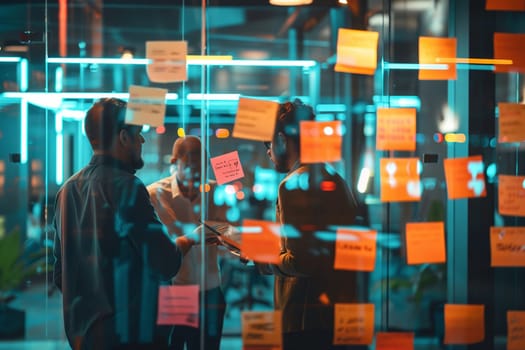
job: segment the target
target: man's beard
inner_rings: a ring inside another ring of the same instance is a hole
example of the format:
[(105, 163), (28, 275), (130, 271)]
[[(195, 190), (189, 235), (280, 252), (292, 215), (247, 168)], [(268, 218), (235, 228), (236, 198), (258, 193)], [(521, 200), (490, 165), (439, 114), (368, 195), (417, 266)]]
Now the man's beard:
[(137, 157), (133, 157), (131, 161), (131, 166), (134, 168), (132, 169), (138, 170), (144, 167), (144, 161), (141, 156)]

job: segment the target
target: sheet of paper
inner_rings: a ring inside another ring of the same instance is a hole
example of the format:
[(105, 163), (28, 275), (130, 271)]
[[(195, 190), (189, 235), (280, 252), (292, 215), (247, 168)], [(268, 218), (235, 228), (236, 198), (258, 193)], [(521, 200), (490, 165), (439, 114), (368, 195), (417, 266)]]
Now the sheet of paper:
[(380, 161), (380, 183), (381, 201), (385, 202), (402, 201), (419, 201), (421, 197), (420, 168), (419, 158), (382, 158)]
[(414, 350), (414, 332), (378, 332), (376, 335), (376, 350)]
[(275, 264), (279, 262), (280, 246), (280, 224), (273, 222), (258, 220), (246, 219), (242, 221), (241, 234), (241, 248), (242, 254), (250, 260), (262, 263), (273, 263)]
[(472, 344), (482, 342), (485, 336), (484, 315), (484, 305), (450, 304), (445, 304), (444, 310), (445, 324), (444, 344)]
[(491, 227), (490, 230), (491, 258), (491, 267), (525, 267), (525, 227)]
[(507, 142), (525, 142), (525, 104), (511, 103), (499, 103), (498, 106), (499, 111), (498, 122), (499, 130), (498, 142), (502, 143)]
[(512, 60), (512, 65), (495, 65), (495, 72), (518, 72), (525, 73), (525, 51), (521, 45), (517, 45), (516, 43), (521, 43), (525, 42), (525, 34), (505, 33), (494, 33), (494, 59), (508, 59)]
[(525, 201), (522, 199), (525, 198), (525, 176), (499, 175), (498, 178), (498, 211), (500, 215), (513, 216), (525, 216)]
[[(418, 53), (419, 51), (419, 64), (442, 64), (437, 61), (438, 58), (456, 59), (457, 42), (457, 38), (449, 38), (427, 37), (421, 36), (419, 39)], [(457, 80), (457, 73), (456, 64), (448, 64), (448, 69), (443, 70), (433, 69), (419, 69), (419, 80)]]
[(444, 222), (413, 222), (411, 223), (406, 223), (406, 234), (407, 264), (410, 265), (430, 263), (446, 263)]
[(376, 255), (377, 231), (373, 230), (363, 230), (347, 228), (338, 228), (336, 234), (335, 254), (334, 265), (334, 269), (339, 270), (373, 271), (375, 267)]
[(157, 325), (180, 325), (198, 328), (199, 318), (199, 285), (171, 285), (167, 286), (159, 286)]
[(416, 151), (416, 108), (377, 108), (377, 115), (376, 140), (376, 150), (383, 150)]
[(300, 151), (301, 163), (335, 162), (341, 160), (342, 132), (342, 128), (341, 121), (300, 121)]
[(241, 97), (239, 100), (232, 136), (236, 138), (246, 139), (258, 141), (271, 141), (273, 137), (279, 104), (278, 102), (263, 100)]
[(178, 82), (187, 80), (187, 67), (186, 63), (187, 49), (187, 41), (146, 41), (146, 58), (151, 60), (151, 63), (147, 65), (147, 74), (150, 81), (157, 83), (167, 83)]
[(129, 89), (129, 98), (126, 111), (125, 120), (125, 124), (140, 125), (149, 125), (155, 127), (159, 127), (164, 125), (166, 106), (166, 97), (167, 89), (131, 85)]
[(282, 316), (281, 311), (245, 311), (241, 312), (243, 350), (275, 350), (282, 349)]
[(485, 7), (486, 10), (492, 10), (513, 11), (525, 11), (525, 0), (486, 0)]
[(334, 307), (334, 336), (333, 345), (366, 345), (372, 343), (374, 334), (374, 304), (368, 304), (336, 303)]
[(483, 160), (481, 155), (474, 156), (459, 158), (449, 158), (444, 160), (444, 167), (448, 198), (450, 199), (467, 198), (486, 197), (486, 189)]
[(507, 313), (507, 350), (521, 350), (525, 349), (525, 311), (520, 311), (509, 310)]
[(377, 65), (377, 48), (379, 36), (379, 32), (350, 29), (339, 28), (338, 33), (336, 60), (336, 64), (334, 68), (335, 72), (341, 72), (370, 75), (374, 75)]
[(239, 179), (244, 177), (244, 174), (241, 162), (237, 151), (233, 151), (219, 156), (210, 158), (211, 165), (217, 182), (220, 185)]

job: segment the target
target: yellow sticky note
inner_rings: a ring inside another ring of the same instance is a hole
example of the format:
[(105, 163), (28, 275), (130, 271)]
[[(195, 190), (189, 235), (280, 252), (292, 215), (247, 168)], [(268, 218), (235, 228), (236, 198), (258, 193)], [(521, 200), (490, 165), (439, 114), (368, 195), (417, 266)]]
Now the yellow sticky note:
[(376, 335), (376, 350), (414, 350), (414, 332), (378, 332)]
[(511, 103), (499, 103), (498, 106), (499, 111), (498, 124), (499, 128), (498, 142), (502, 143), (507, 142), (521, 142), (525, 141), (525, 104)]
[(465, 198), (486, 197), (486, 188), (484, 172), (484, 166), (482, 158), (479, 154), (478, 156), (465, 157), (461, 158), (449, 158), (444, 160), (445, 179), (446, 179), (448, 198), (451, 199)]
[(484, 305), (450, 304), (445, 304), (444, 310), (445, 326), (444, 344), (473, 344), (483, 341), (485, 335), (484, 316)]
[(376, 149), (381, 150), (415, 151), (416, 147), (416, 108), (377, 108)]
[(167, 83), (183, 81), (187, 81), (187, 67), (186, 63), (187, 49), (187, 41), (146, 41), (146, 57), (152, 61), (147, 66), (147, 76), (151, 82), (162, 83)]
[(505, 33), (494, 33), (494, 59), (501, 59), (512, 60), (512, 65), (495, 65), (495, 72), (518, 72), (525, 73), (525, 51), (521, 45), (516, 44), (525, 42), (525, 34)]
[(334, 269), (341, 270), (368, 271), (373, 271), (375, 267), (376, 255), (376, 250), (377, 232), (373, 230), (363, 230), (347, 228), (338, 228), (336, 234)]
[(340, 303), (334, 305), (334, 345), (364, 345), (372, 343), (374, 332), (374, 304), (364, 304)]
[(341, 121), (328, 121), (324, 122), (318, 121), (300, 121), (300, 153), (301, 163), (335, 162), (341, 160), (342, 130)]
[(282, 348), (282, 315), (281, 311), (245, 311), (241, 313), (242, 331), (243, 350), (250, 350), (252, 349), (277, 350)]
[(273, 137), (279, 105), (278, 102), (241, 97), (239, 100), (232, 136), (238, 138), (259, 141), (271, 141)]
[(522, 199), (525, 198), (525, 176), (499, 175), (498, 178), (498, 211), (500, 215), (515, 216), (525, 216), (525, 201)]
[(385, 202), (400, 201), (419, 201), (421, 197), (420, 167), (418, 158), (382, 158), (380, 161), (380, 183), (381, 201)]
[(260, 220), (244, 219), (241, 229), (241, 251), (244, 256), (251, 260), (262, 263), (273, 263), (275, 264), (279, 262), (280, 246), (280, 225), (276, 223)]
[[(419, 37), (419, 45), (418, 49), (419, 53), (419, 64), (441, 64), (438, 60), (439, 58), (452, 59), (456, 58), (456, 52), (457, 42), (456, 38)], [(419, 80), (457, 80), (457, 72), (455, 64), (447, 64), (448, 68), (444, 70), (432, 69), (419, 69)]]
[(406, 223), (406, 238), (407, 260), (407, 264), (411, 265), (429, 263), (442, 263), (446, 262), (444, 223), (442, 222), (424, 222), (420, 223)]
[(379, 32), (340, 28), (338, 31), (337, 50), (337, 57), (336, 64), (334, 68), (335, 72), (342, 72), (360, 74), (373, 75), (377, 66), (377, 48)]
[(490, 230), (491, 258), (491, 267), (525, 267), (525, 227), (491, 227)]
[(525, 311), (507, 311), (507, 350), (521, 350), (525, 349)]
[(125, 124), (140, 125), (149, 125), (155, 127), (159, 127), (164, 125), (166, 105), (165, 106), (166, 100), (167, 89), (132, 85), (129, 89), (129, 98), (126, 110), (125, 119)]

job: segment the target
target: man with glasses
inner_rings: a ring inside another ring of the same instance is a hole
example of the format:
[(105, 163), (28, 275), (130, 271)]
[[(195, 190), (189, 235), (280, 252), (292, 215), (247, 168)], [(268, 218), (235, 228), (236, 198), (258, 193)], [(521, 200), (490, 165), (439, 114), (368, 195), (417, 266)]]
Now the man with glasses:
[(261, 272), (274, 274), (274, 307), (282, 312), (283, 342), (283, 350), (317, 349), (321, 350), (340, 348), (331, 344), (334, 338), (334, 304), (357, 302), (357, 281), (355, 272), (334, 270), (335, 232), (338, 226), (351, 225), (354, 221), (357, 206), (353, 196), (344, 180), (328, 164), (302, 164), (300, 154), (300, 122), (315, 119), (312, 108), (304, 104), (299, 100), (282, 104), (278, 113), (274, 134), (271, 142), (265, 142), (267, 153), (278, 172), (287, 174), (279, 185), (276, 209), (276, 220), (281, 223), (282, 235), (281, 241), (280, 262), (272, 265), (258, 264)]
[(62, 291), (65, 332), (70, 345), (74, 350), (155, 349), (167, 349), (167, 336), (156, 326), (157, 310), (157, 300), (159, 285), (167, 283), (179, 270), (183, 257), (198, 240), (198, 235), (181, 236), (176, 239), (169, 237), (151, 205), (146, 187), (134, 173), (144, 165), (141, 153), (144, 140), (139, 126), (125, 124), (126, 102), (111, 98), (97, 101), (87, 112), (84, 125), (86, 133), (94, 153), (89, 164), (68, 179), (57, 193), (54, 223), (56, 231), (54, 249), (54, 283)]

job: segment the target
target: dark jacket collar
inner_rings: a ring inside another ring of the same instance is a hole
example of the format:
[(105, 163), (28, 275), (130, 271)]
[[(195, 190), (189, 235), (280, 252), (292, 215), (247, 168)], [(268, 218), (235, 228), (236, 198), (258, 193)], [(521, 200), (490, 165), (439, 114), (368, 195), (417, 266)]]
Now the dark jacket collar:
[(136, 170), (129, 165), (109, 155), (101, 154), (103, 155), (93, 155), (90, 162), (90, 165), (110, 165), (135, 175)]

